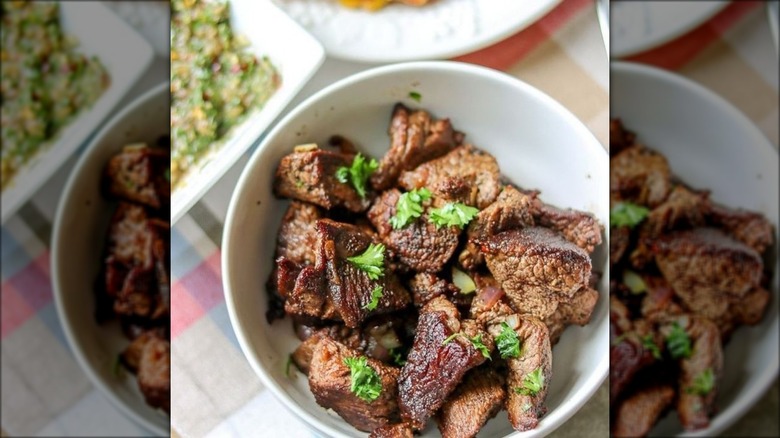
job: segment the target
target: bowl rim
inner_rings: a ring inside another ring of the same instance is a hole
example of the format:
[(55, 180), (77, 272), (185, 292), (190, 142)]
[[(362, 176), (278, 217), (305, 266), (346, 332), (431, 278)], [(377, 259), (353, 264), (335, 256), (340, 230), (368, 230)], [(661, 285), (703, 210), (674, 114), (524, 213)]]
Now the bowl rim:
[(102, 380), (98, 373), (91, 366), (78, 338), (72, 329), (70, 315), (64, 311), (64, 290), (60, 283), (60, 275), (59, 260), (67, 254), (60, 243), (64, 234), (69, 231), (62, 226), (71, 193), (84, 168), (90, 160), (92, 153), (105, 136), (120, 127), (127, 115), (133, 112), (150, 101), (169, 92), (169, 83), (165, 81), (149, 89), (135, 99), (114, 115), (110, 119), (92, 139), (81, 155), (70, 173), (57, 206), (51, 238), (51, 255), (50, 261), (51, 281), (57, 314), (66, 339), (75, 359), (94, 387), (117, 408), (129, 418), (148, 431), (160, 435), (167, 435), (170, 431), (162, 429), (157, 425), (149, 421), (123, 402)]
[[(698, 83), (679, 74), (670, 71), (640, 63), (623, 61), (613, 61), (610, 65), (610, 75), (632, 75), (662, 82), (686, 89), (716, 108), (757, 138), (762, 140), (755, 147), (760, 148), (767, 148), (777, 157), (778, 150), (763, 132), (740, 110), (720, 95)], [(762, 390), (749, 393), (740, 399), (736, 399), (713, 417), (708, 428), (697, 431), (683, 432), (677, 436), (710, 436), (719, 434), (743, 417), (749, 409), (753, 407), (772, 385), (777, 378), (780, 367), (778, 356), (776, 353), (773, 358), (756, 378), (756, 385)], [(778, 257), (775, 267), (773, 286), (776, 284), (780, 275), (780, 257)], [(774, 290), (770, 289), (773, 298), (777, 299), (778, 291), (775, 285)], [(774, 224), (775, 228), (775, 248), (777, 246), (778, 224)], [(775, 314), (775, 319), (780, 318)]]
[[(223, 291), (232, 328), (244, 356), (264, 386), (290, 411), (311, 429), (334, 436), (344, 436), (339, 432), (320, 422), (288, 397), (276, 382), (250, 353), (252, 348), (239, 319), (231, 285), (230, 254), (234, 251), (231, 243), (238, 235), (229, 224), (234, 223), (239, 200), (248, 186), (252, 171), (258, 164), (268, 146), (283, 130), (288, 129), (287, 125), (310, 107), (331, 94), (357, 83), (377, 77), (418, 70), (453, 72), (484, 77), (518, 89), (553, 109), (565, 122), (573, 127), (578, 135), (590, 140), (579, 146), (590, 149), (590, 153), (603, 154), (603, 158), (608, 160), (607, 150), (584, 124), (566, 108), (550, 96), (526, 82), (502, 72), (485, 67), (458, 61), (414, 61), (371, 68), (344, 78), (318, 91), (299, 104), (274, 126), (256, 149), (245, 166), (232, 193), (227, 213), (221, 245), (221, 266)], [(578, 395), (578, 399), (571, 404), (569, 410), (556, 416), (548, 414), (547, 418), (553, 418), (553, 422), (545, 434), (550, 433), (568, 420), (591, 398), (606, 379), (609, 368), (609, 354), (600, 360)], [(513, 431), (507, 437), (527, 436), (534, 433)], [(608, 242), (608, 230), (605, 226), (605, 234)], [(608, 263), (604, 270), (608, 274)]]

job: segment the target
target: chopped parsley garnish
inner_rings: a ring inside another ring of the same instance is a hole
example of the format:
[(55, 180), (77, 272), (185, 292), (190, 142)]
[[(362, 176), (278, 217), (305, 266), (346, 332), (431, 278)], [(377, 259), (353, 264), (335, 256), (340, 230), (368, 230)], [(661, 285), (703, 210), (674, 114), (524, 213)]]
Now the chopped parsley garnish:
[(401, 195), (396, 203), (396, 212), (394, 216), (390, 218), (390, 223), (394, 229), (400, 229), (404, 227), (414, 218), (418, 218), (423, 212), (422, 202), (431, 198), (431, 192), (425, 188), (411, 190)]
[(544, 377), (541, 367), (536, 369), (530, 373), (524, 378), (523, 382), (523, 386), (515, 388), (515, 392), (522, 395), (532, 396), (536, 396), (542, 389), (544, 385)]
[(715, 377), (713, 372), (711, 368), (708, 368), (701, 373), (695, 376), (692, 386), (685, 389), (687, 393), (701, 396), (705, 396), (710, 393), (714, 386), (715, 381)]
[(422, 95), (418, 92), (414, 91), (410, 91), (408, 96), (412, 99), (418, 102), (420, 102), (422, 98)]
[(374, 310), (378, 306), (379, 300), (383, 295), (383, 290), (382, 286), (377, 286), (372, 290), (371, 295), (371, 301), (362, 307), (370, 311)]
[(382, 389), (381, 380), (378, 374), (372, 367), (368, 365), (366, 357), (347, 357), (342, 361), (350, 368), (351, 382), (350, 391), (363, 401), (370, 402), (376, 400), (379, 396)]
[(506, 322), (501, 322), (501, 331), (499, 335), (496, 339), (496, 344), (501, 358), (515, 358), (520, 356), (520, 341), (516, 333)]
[(651, 352), (654, 358), (658, 360), (662, 359), (660, 349), (654, 340), (652, 334), (649, 334), (642, 338), (642, 344), (643, 348)]
[(291, 365), (293, 361), (292, 359), (292, 355), (288, 355), (287, 362), (286, 360), (285, 366), (285, 370), (284, 372), (286, 377), (289, 378), (290, 376)]
[(375, 280), (384, 275), (384, 256), (385, 246), (381, 244), (376, 245), (371, 243), (363, 253), (359, 255), (347, 258), (347, 260), (366, 273), (370, 279)]
[(448, 203), (440, 208), (431, 210), (429, 216), (429, 220), (439, 228), (443, 226), (457, 226), (462, 228), (470, 222), (479, 211), (477, 208), (460, 203)]
[(459, 336), (466, 337), (479, 352), (487, 359), (492, 360), (490, 353), (488, 349), (482, 342), (482, 333), (478, 334), (472, 338), (468, 338), (464, 333), (460, 332), (456, 332), (448, 337), (443, 341), (442, 345), (446, 345), (454, 339)]
[(394, 364), (398, 366), (403, 366), (405, 365), (407, 361), (406, 359), (400, 350), (401, 349), (392, 348), (389, 352), (392, 358)]
[(674, 322), (670, 332), (666, 339), (667, 348), (674, 359), (685, 358), (689, 358), (691, 355), (691, 342), (689, 336), (679, 324), (678, 322)]
[(336, 176), (339, 182), (344, 183), (350, 182), (361, 198), (365, 198), (366, 194), (366, 183), (371, 175), (379, 166), (377, 161), (372, 158), (368, 163), (362, 154), (358, 153), (355, 157), (350, 167), (341, 166), (337, 169)]
[(617, 227), (627, 226), (632, 228), (641, 222), (647, 217), (649, 210), (645, 207), (628, 202), (619, 202), (614, 206), (610, 212), (610, 226)]

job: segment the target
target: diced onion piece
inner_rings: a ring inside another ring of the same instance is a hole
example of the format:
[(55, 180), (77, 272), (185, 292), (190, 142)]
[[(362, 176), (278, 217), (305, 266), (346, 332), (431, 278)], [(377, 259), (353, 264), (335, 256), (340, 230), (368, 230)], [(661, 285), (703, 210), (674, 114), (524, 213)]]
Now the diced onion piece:
[(504, 294), (504, 292), (501, 288), (494, 286), (488, 286), (481, 288), (476, 299), (482, 303), (484, 309), (490, 309), (500, 300)]
[(623, 273), (623, 282), (629, 289), (633, 294), (640, 294), (646, 292), (647, 287), (640, 275), (635, 272), (631, 270), (625, 270)]
[(389, 350), (400, 347), (402, 345), (396, 334), (393, 330), (388, 330), (387, 332), (382, 334), (381, 336), (377, 338), (378, 344), (385, 348)]
[(476, 289), (476, 285), (472, 278), (464, 272), (454, 267), (452, 269), (452, 276), (453, 284), (460, 289), (462, 294), (468, 294), (473, 293)]
[(307, 144), (304, 144), (295, 146), (294, 148), (294, 152), (300, 153), (301, 152), (309, 152), (315, 150), (316, 150), (320, 147), (315, 143), (311, 143)]

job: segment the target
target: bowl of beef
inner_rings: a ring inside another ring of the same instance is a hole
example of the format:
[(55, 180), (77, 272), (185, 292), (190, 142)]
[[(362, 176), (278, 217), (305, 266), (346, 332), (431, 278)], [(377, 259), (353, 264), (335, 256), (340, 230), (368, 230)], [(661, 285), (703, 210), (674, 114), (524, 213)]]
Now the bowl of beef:
[(169, 211), (170, 183), (167, 176), (170, 161), (169, 124), (169, 92), (167, 84), (162, 84), (139, 97), (111, 119), (87, 147), (70, 175), (59, 204), (53, 230), (51, 266), (56, 307), (65, 335), (77, 361), (95, 386), (124, 413), (151, 432), (161, 435), (169, 434), (170, 385), (169, 286)]
[(618, 118), (611, 123), (611, 273), (612, 366), (610, 372), (612, 432), (619, 436), (716, 436), (740, 418), (775, 383), (778, 370), (778, 228), (778, 152), (756, 126), (729, 103), (701, 86), (669, 72), (630, 63), (612, 63), (612, 111)]
[(265, 138), (245, 168), (231, 199), (223, 241), (223, 283), (231, 321), (245, 356), (266, 387), (310, 428), (328, 436), (412, 436), (475, 436), (546, 435), (568, 419), (587, 401), (607, 375), (608, 356), (606, 223), (608, 219), (607, 153), (580, 121), (542, 92), (500, 72), (455, 62), (420, 62), (381, 67), (349, 77), (320, 91), (293, 110)]

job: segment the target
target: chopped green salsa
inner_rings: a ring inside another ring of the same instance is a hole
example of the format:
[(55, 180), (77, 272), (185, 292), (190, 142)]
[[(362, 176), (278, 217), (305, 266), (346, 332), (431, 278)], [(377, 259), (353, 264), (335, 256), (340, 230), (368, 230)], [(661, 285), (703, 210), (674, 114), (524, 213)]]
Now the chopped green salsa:
[(230, 11), (228, 2), (224, 0), (172, 0), (171, 42), (171, 133), (172, 137), (171, 182), (174, 188), (180, 185), (185, 175), (195, 167), (208, 153), (213, 151), (218, 143), (230, 129), (241, 122), (251, 111), (260, 109), (279, 87), (280, 78), (271, 62), (265, 57), (259, 58), (247, 50), (248, 42), (240, 36), (233, 33), (230, 24)]
[(89, 57), (75, 50), (77, 43), (74, 38), (65, 34), (60, 26), (59, 4), (51, 2), (10, 2), (2, 1), (0, 5), (2, 9), (2, 25), (0, 29), (2, 47), (0, 67), (2, 79), (0, 90), (2, 105), (1, 179), (0, 188), (5, 189), (23, 166), (31, 159), (72, 120), (81, 109), (91, 106), (108, 86), (109, 78), (104, 66), (94, 57)]

